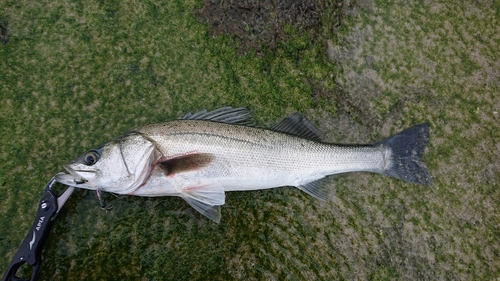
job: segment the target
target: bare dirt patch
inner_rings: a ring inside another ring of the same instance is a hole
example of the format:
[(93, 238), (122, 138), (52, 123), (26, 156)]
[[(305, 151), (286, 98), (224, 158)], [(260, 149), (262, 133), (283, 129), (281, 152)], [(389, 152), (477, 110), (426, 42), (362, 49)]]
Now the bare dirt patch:
[(269, 1), (255, 0), (233, 1), (204, 0), (203, 8), (198, 11), (198, 16), (213, 27), (213, 35), (227, 35), (234, 36), (240, 44), (236, 47), (239, 53), (245, 53), (253, 49), (260, 51), (263, 46), (273, 49), (277, 46), (278, 42), (283, 42), (287, 39), (285, 29), (291, 27), (302, 32), (312, 32), (313, 38), (320, 34), (321, 30), (334, 31), (342, 22), (344, 5), (342, 0), (336, 0), (331, 3), (323, 3), (326, 1), (312, 0), (275, 0)]
[(0, 16), (0, 42), (5, 44), (6, 43), (7, 43), (9, 39), (8, 36), (7, 21)]

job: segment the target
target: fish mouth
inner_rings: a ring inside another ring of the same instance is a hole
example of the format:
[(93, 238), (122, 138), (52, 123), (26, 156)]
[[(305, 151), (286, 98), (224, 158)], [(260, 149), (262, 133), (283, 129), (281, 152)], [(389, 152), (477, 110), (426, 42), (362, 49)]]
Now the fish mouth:
[(65, 185), (72, 186), (76, 187), (77, 183), (76, 179), (73, 175), (64, 173), (65, 174), (60, 174), (56, 175), (56, 181), (60, 183)]
[[(69, 172), (69, 174), (65, 174), (56, 175), (56, 181), (62, 184), (79, 188), (91, 189), (95, 189), (94, 187), (88, 184), (88, 180), (85, 179), (76, 172), (79, 172), (66, 165), (64, 165), (65, 170)], [(88, 172), (90, 171), (86, 171), (84, 172)]]

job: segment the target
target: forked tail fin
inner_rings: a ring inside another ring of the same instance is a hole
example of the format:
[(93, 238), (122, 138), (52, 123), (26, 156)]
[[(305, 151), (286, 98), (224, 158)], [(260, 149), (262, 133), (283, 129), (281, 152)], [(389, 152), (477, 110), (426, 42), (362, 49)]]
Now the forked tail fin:
[(422, 155), (429, 139), (429, 123), (424, 123), (422, 124), (416, 125), (397, 134), (375, 144), (376, 145), (384, 145), (389, 149), (392, 161), (383, 174), (411, 183), (422, 184), (428, 187), (432, 182), (432, 178), (425, 164), (422, 159)]

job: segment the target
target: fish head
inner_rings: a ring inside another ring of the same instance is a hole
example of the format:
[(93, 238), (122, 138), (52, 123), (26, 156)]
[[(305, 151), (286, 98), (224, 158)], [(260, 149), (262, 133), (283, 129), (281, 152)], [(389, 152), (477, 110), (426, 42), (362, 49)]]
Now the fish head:
[(156, 152), (155, 143), (146, 137), (138, 133), (130, 133), (125, 135), (96, 148), (89, 150), (80, 156), (66, 163), (64, 167), (69, 173), (56, 177), (57, 181), (63, 184), (80, 188), (105, 191), (120, 194), (126, 194), (132, 192), (144, 183), (149, 175), (155, 160)]

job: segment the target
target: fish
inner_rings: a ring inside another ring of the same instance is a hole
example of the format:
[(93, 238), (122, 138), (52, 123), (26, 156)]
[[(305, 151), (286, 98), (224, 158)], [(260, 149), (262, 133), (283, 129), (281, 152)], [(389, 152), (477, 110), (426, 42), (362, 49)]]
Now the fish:
[(78, 188), (128, 195), (153, 197), (162, 196), (179, 196), (200, 213), (219, 224), (221, 217), (221, 206), (225, 204), (225, 192), (258, 190), (286, 186), (294, 186), (319, 200), (329, 200), (331, 187), (325, 179), (333, 175), (352, 172), (368, 172), (382, 174), (413, 184), (431, 185), (432, 178), (422, 158), (429, 139), (429, 123), (421, 123), (383, 140), (363, 145), (323, 143), (320, 131), (306, 118), (296, 112), (269, 128), (254, 127), (249, 110), (245, 108), (224, 107), (211, 111), (203, 110), (193, 114), (189, 113), (179, 119), (156, 124), (152, 124), (133, 129), (104, 144), (91, 149), (63, 165), (68, 174), (57, 175), (56, 180), (60, 183)]

